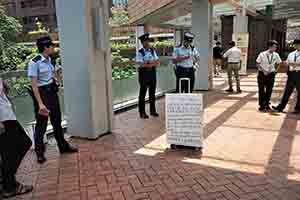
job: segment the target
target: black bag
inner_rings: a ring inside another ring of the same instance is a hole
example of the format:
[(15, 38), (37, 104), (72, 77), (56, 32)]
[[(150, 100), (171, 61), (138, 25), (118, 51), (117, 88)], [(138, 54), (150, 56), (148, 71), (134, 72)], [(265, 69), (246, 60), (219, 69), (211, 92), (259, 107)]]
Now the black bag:
[(53, 77), (53, 83), (51, 84), (53, 91), (55, 91), (57, 94), (59, 91), (59, 85), (55, 79)]

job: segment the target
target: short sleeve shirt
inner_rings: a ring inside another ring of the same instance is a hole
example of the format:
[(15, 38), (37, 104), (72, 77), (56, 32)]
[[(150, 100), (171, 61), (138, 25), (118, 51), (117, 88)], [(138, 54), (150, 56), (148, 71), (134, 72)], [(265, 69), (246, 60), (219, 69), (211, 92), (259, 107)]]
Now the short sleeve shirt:
[(291, 52), (288, 56), (287, 63), (288, 61), (289, 65), (289, 67), (291, 71), (298, 70), (296, 71), (300, 70), (300, 67), (294, 66), (291, 64), (290, 63), (300, 63), (300, 51), (299, 51), (295, 50), (297, 51)]
[(190, 56), (190, 58), (177, 63), (177, 65), (186, 68), (192, 68), (194, 65), (194, 58), (195, 60), (198, 56), (199, 58), (199, 54), (196, 48), (186, 48), (183, 46), (182, 46), (174, 49), (173, 58), (176, 59), (177, 57), (181, 57)]
[(55, 69), (51, 62), (51, 58), (45, 58), (42, 54), (38, 55), (29, 62), (28, 67), (28, 77), (30, 78), (37, 77), (38, 83), (38, 87), (48, 85), (53, 82), (54, 72), (55, 74)]
[(238, 48), (236, 47), (234, 47), (230, 49), (224, 54), (224, 58), (228, 58), (228, 62), (231, 63), (239, 63), (241, 59), (241, 50)]
[(2, 122), (10, 120), (16, 120), (16, 117), (13, 110), (12, 105), (8, 99), (5, 93), (4, 92), (3, 83), (1, 77), (0, 80), (0, 122)]
[(150, 50), (152, 49), (147, 49), (143, 48), (143, 50), (145, 54), (145, 56), (143, 56), (143, 54), (139, 51), (136, 56), (136, 62), (139, 63), (144, 63), (144, 62), (157, 60), (159, 59), (155, 50), (154, 49)]
[(271, 73), (271, 72), (275, 72), (276, 70), (275, 66), (276, 64), (280, 64), (282, 61), (278, 53), (275, 52), (271, 53), (268, 51), (263, 51), (265, 52), (260, 53), (256, 61), (264, 70), (265, 71)]

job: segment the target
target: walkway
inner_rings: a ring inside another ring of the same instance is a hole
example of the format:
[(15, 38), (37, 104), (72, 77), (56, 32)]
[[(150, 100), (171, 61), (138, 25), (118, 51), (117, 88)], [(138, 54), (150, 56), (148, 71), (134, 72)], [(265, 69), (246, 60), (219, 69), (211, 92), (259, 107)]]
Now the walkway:
[[(28, 154), (19, 173), (18, 178), (28, 183), (34, 183), (35, 187), (34, 193), (18, 199), (51, 200), (159, 200), (239, 200), (293, 200), (300, 199), (300, 132), (299, 117), (288, 113), (283, 114), (261, 113), (257, 112), (257, 93), (256, 76), (253, 74), (242, 79), (243, 93), (238, 95), (229, 95), (220, 90), (206, 92), (205, 99), (207, 106), (205, 117), (205, 148), (202, 156), (198, 153), (188, 150), (179, 150), (173, 151), (168, 149), (165, 141), (164, 118), (164, 99), (160, 100), (159, 107), (161, 118), (144, 121), (137, 118), (136, 109), (115, 116), (115, 126), (113, 134), (105, 136), (96, 141), (74, 140), (80, 147), (80, 154), (59, 156), (56, 149), (50, 146), (47, 155), (49, 160), (43, 167), (36, 164), (33, 152)], [(273, 101), (277, 102), (285, 83), (283, 75), (277, 80)], [(222, 86), (222, 80), (220, 79), (215, 82)]]

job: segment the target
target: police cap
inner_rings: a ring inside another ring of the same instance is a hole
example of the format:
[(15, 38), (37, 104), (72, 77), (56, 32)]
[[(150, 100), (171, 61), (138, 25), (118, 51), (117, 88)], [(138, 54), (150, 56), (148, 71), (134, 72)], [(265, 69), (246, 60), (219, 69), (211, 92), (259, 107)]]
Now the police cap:
[(295, 39), (293, 43), (294, 44), (300, 45), (300, 39)]
[(138, 38), (141, 40), (141, 42), (150, 41), (150, 34), (148, 33), (146, 33), (142, 35)]
[(193, 40), (195, 37), (195, 35), (194, 34), (190, 32), (186, 32), (184, 35), (184, 40), (186, 41), (193, 42)]
[(38, 38), (36, 42), (37, 46), (49, 46), (54, 45), (51, 38), (48, 36), (43, 36), (45, 37)]

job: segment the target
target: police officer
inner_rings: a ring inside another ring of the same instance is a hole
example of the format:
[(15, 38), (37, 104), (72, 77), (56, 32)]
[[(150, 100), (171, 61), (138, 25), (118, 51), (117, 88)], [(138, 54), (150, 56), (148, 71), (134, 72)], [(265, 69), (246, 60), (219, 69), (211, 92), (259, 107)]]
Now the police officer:
[(154, 117), (158, 117), (159, 115), (156, 111), (155, 104), (156, 82), (157, 82), (156, 77), (156, 69), (160, 64), (160, 62), (156, 52), (150, 45), (150, 33), (146, 33), (139, 37), (139, 38), (143, 46), (138, 52), (136, 57), (136, 61), (139, 65), (138, 72), (140, 88), (139, 97), (139, 113), (141, 118), (146, 119), (150, 117), (146, 114), (145, 107), (145, 99), (148, 88), (149, 90), (150, 115)]
[(45, 145), (43, 140), (47, 127), (48, 121), (48, 117), (50, 117), (50, 120), (53, 127), (54, 135), (58, 145), (59, 150), (61, 154), (66, 153), (71, 153), (79, 151), (70, 145), (64, 138), (63, 129), (61, 125), (62, 120), (61, 115), (60, 105), (58, 95), (58, 87), (55, 80), (55, 71), (54, 67), (51, 63), (51, 58), (49, 57), (53, 54), (54, 46), (50, 37), (46, 36), (38, 39), (36, 44), (38, 48), (39, 54), (30, 61), (28, 65), (28, 76), (31, 80), (32, 90), (31, 94), (33, 98), (34, 108), (36, 120), (36, 127), (34, 132), (35, 150), (37, 157), (37, 161), (41, 164), (46, 161), (45, 155)]
[(175, 65), (176, 85), (176, 92), (179, 93), (179, 80), (182, 78), (189, 78), (190, 80), (190, 88), (188, 88), (188, 84), (184, 81), (182, 85), (181, 91), (188, 93), (188, 91), (192, 92), (194, 88), (195, 78), (195, 65), (199, 60), (199, 54), (192, 44), (195, 36), (192, 33), (188, 32), (184, 34), (184, 36), (183, 45), (181, 45), (174, 49), (173, 59), (172, 60)]
[[(290, 53), (287, 60), (288, 70), (287, 74), (288, 76), (287, 82), (285, 88), (284, 94), (279, 105), (278, 106), (274, 106), (272, 107), (274, 111), (279, 112), (283, 112), (283, 111), (288, 103), (289, 99), (295, 88), (296, 88), (298, 93), (299, 94), (300, 94), (300, 40), (298, 39), (299, 40), (294, 40), (294, 43), (293, 43), (296, 48), (296, 50)], [(295, 108), (293, 112), (295, 114), (299, 114), (300, 112), (300, 102), (299, 95), (298, 94), (297, 99), (297, 102)]]
[(278, 42), (274, 40), (270, 40), (269, 42), (268, 40), (268, 48), (267, 50), (260, 53), (256, 61), (257, 62), (258, 72), (257, 81), (258, 79), (259, 101), (259, 111), (267, 111), (271, 110), (270, 105), (270, 101), (274, 85), (276, 72), (276, 65), (279, 65), (282, 61), (278, 53), (276, 52), (275, 52), (278, 46)]

